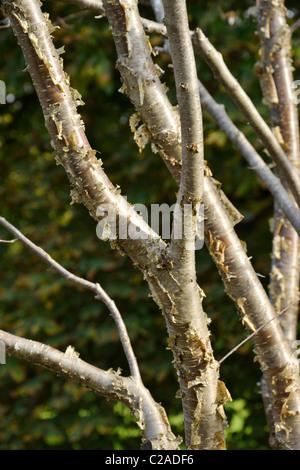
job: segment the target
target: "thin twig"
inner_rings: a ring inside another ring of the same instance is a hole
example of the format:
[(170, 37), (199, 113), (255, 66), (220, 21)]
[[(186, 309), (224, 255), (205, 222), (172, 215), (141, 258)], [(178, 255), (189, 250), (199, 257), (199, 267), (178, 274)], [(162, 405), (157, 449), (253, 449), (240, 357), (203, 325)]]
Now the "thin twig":
[(13, 239), (11, 240), (0, 240), (0, 243), (7, 244), (11, 244), (17, 241), (19, 239)]
[(235, 352), (243, 345), (247, 342), (259, 332), (259, 331), (270, 323), (284, 313), (291, 307), (300, 301), (300, 297), (298, 299), (285, 308), (280, 312), (266, 322), (258, 328), (256, 330), (237, 345), (219, 361), (219, 365), (223, 362)]
[(36, 245), (23, 234), (14, 226), (8, 222), (5, 218), (0, 217), (0, 224), (14, 235), (28, 248), (63, 277), (74, 284), (94, 292), (97, 300), (101, 300), (107, 307), (116, 324), (125, 355), (128, 361), (131, 374), (135, 378), (140, 379), (140, 374), (138, 366), (123, 319), (113, 300), (108, 296), (99, 283), (93, 283), (85, 279), (75, 275), (66, 269), (57, 262), (46, 252), (40, 247)]
[(300, 26), (300, 18), (297, 18), (299, 19), (295, 21), (290, 27), (290, 34), (293, 34)]

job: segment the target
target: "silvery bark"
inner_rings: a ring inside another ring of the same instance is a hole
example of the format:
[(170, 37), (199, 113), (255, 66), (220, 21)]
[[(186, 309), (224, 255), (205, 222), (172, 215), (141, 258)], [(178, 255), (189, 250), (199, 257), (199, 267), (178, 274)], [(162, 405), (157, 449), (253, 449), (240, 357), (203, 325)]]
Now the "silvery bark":
[[(293, 78), (291, 58), (291, 34), (286, 21), (286, 9), (283, 1), (257, 0), (258, 13), (257, 21), (261, 44), (260, 54), (261, 59), (256, 68), (259, 76), (265, 104), (269, 106), (273, 131), (277, 139), (284, 149), (294, 169), (296, 175), (300, 175), (300, 165), (299, 124), (296, 106), (293, 95)], [(293, 227), (281, 211), (279, 205), (275, 203), (274, 211), (273, 230), (272, 265), (270, 279), (270, 297), (276, 311), (278, 312), (296, 300), (299, 296), (299, 237)], [(284, 334), (291, 344), (296, 338), (298, 314), (298, 304), (294, 304), (282, 317), (281, 323)], [(264, 403), (267, 410), (270, 409), (268, 384), (262, 384), (266, 392)], [(275, 434), (276, 422), (272, 421), (272, 416), (267, 412), (271, 433)], [(283, 181), (283, 184), (291, 194), (290, 186), (287, 181)], [(294, 440), (299, 439), (299, 432), (294, 431)], [(274, 445), (281, 445), (275, 440)]]
[[(184, 252), (184, 261), (179, 262), (179, 252), (175, 249), (171, 251), (173, 267), (172, 274), (176, 282), (172, 289), (159, 296), (153, 288), (154, 278), (148, 278), (156, 301), (165, 313), (169, 337), (169, 347), (173, 352), (180, 385), (180, 391), (183, 402), (186, 440), (187, 446), (191, 448), (224, 448), (223, 430), (226, 424), (222, 406), (225, 399), (224, 385), (218, 381), (219, 370), (211, 348), (206, 316), (202, 309), (202, 300), (203, 294), (196, 282), (194, 258), (194, 250)], [(136, 130), (135, 135), (138, 145), (145, 145), (145, 139), (141, 139), (141, 135), (153, 141), (156, 149), (163, 153), (166, 164), (179, 181), (181, 177), (181, 166), (176, 159), (180, 132), (180, 120), (178, 114), (174, 112), (166, 94), (166, 90), (159, 80), (158, 72), (150, 56), (149, 45), (143, 30), (135, 0), (104, 0), (103, 4), (112, 29), (118, 55), (117, 67), (121, 73), (123, 81), (122, 91), (127, 93), (139, 115), (132, 119), (132, 123), (138, 123), (140, 118), (145, 123)], [(195, 173), (199, 172), (199, 182), (186, 170), (186, 180), (183, 182), (181, 196), (189, 196), (187, 190), (189, 178), (193, 178), (191, 197), (196, 191), (196, 199), (200, 203), (201, 193), (201, 173), (200, 168)], [(195, 148), (201, 151), (201, 135), (198, 135), (194, 148), (191, 141), (190, 158), (197, 157)]]
[[(239, 220), (237, 213), (224, 196), (218, 185), (213, 183), (210, 171), (207, 167), (204, 181), (205, 231), (206, 243), (225, 283), (227, 292), (235, 302), (245, 325), (252, 332), (265, 323), (270, 322), (266, 328), (261, 329), (254, 339), (256, 352), (266, 380), (269, 385), (273, 384), (272, 391), (272, 411), (277, 427), (277, 438), (289, 442), (289, 437), (281, 430), (287, 427), (299, 427), (300, 398), (299, 393), (299, 371), (277, 320), (270, 321), (274, 316), (274, 310), (254, 270), (244, 249), (233, 228), (233, 224)], [(139, 112), (144, 124), (143, 130), (154, 144), (177, 181), (180, 185), (181, 157), (181, 137), (177, 114), (167, 99), (165, 90), (154, 72), (152, 59), (138, 17), (134, 16), (134, 20), (124, 20), (122, 24), (134, 24), (136, 28), (124, 29), (124, 34), (120, 34), (120, 25), (115, 12), (117, 2), (107, 2), (105, 6), (115, 39), (118, 55), (118, 67), (122, 76), (123, 88)], [(146, 69), (149, 87), (140, 86), (147, 80), (143, 77)], [(289, 415), (285, 411), (287, 403), (294, 409)], [(128, 15), (134, 15), (134, 9), (125, 11)], [(300, 445), (298, 440), (291, 445)], [(134, 54), (136, 43), (138, 54)], [(132, 46), (129, 50), (128, 43)]]
[[(258, 1), (258, 29), (261, 40), (261, 61), (257, 65), (264, 97), (264, 102), (269, 106), (273, 130), (294, 168), (295, 174), (300, 175), (300, 159), (299, 126), (297, 107), (293, 94), (293, 78), (291, 56), (291, 35), (286, 20), (286, 11), (283, 1)], [(276, 203), (273, 226), (273, 238), (272, 267), (270, 285), (270, 296), (276, 312), (280, 311), (299, 297), (299, 237)], [(290, 342), (296, 339), (298, 310), (298, 304), (286, 312), (281, 321), (285, 335)], [(283, 184), (290, 193), (290, 188), (287, 182), (283, 180)]]
[[(64, 74), (61, 61), (53, 45), (50, 34), (52, 26), (42, 13), (36, 0), (4, 2), (4, 9), (11, 22), (20, 43), (44, 113), (46, 124), (52, 138), (52, 142), (57, 154), (57, 160), (64, 166), (72, 186), (72, 197), (75, 202), (83, 202), (97, 221), (101, 218), (97, 212), (98, 206), (106, 202), (113, 206), (122, 225), (131, 223), (141, 235), (139, 239), (118, 239), (116, 243), (118, 247), (129, 255), (136, 266), (140, 268), (148, 282), (154, 298), (164, 312), (170, 336), (169, 344), (174, 353), (175, 363), (178, 373), (185, 413), (187, 445), (193, 447), (224, 448), (223, 430), (226, 425), (223, 408), (225, 394), (223, 384), (218, 381), (218, 365), (213, 356), (210, 343), (206, 317), (202, 309), (202, 294), (193, 280), (193, 288), (197, 297), (191, 295), (190, 304), (195, 306), (190, 311), (185, 303), (181, 303), (178, 293), (185, 288), (177, 278), (171, 254), (167, 246), (136, 213), (125, 201), (109, 180), (103, 170), (101, 162), (97, 160), (86, 138), (83, 125), (76, 109), (76, 105), (79, 100), (78, 94), (69, 87), (69, 78)], [(117, 12), (117, 16), (120, 20), (120, 31), (128, 26), (124, 20), (131, 9), (122, 2)], [(140, 80), (138, 88), (142, 96), (140, 105), (147, 104), (148, 87)], [(162, 140), (173, 146), (172, 139), (162, 134)], [(126, 55), (130, 51), (126, 49), (122, 52)], [(137, 3), (131, 1), (133, 9)], [(137, 71), (131, 69), (133, 77)], [(117, 4), (109, 1), (111, 7)], [(151, 82), (146, 82), (150, 89)]]

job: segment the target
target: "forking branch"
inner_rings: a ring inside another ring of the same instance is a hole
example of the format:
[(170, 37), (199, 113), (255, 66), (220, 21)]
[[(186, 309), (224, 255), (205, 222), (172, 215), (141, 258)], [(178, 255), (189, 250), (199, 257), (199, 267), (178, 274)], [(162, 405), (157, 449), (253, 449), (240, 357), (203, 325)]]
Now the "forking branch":
[[(283, 149), (272, 132), (270, 128), (258, 112), (250, 98), (246, 93), (227, 67), (223, 59), (222, 54), (217, 51), (201, 29), (197, 28), (194, 32), (190, 32), (194, 45), (195, 49), (202, 57), (213, 72), (215, 77), (224, 87), (238, 107), (247, 121), (253, 128), (278, 167), (278, 171), (289, 184), (291, 191), (299, 207), (300, 204), (300, 179), (293, 169)], [(142, 23), (148, 34), (158, 34), (167, 39), (167, 31), (165, 26), (147, 19), (141, 18)], [(76, 0), (76, 4), (83, 8), (90, 9), (96, 13), (103, 14), (103, 3), (101, 0), (95, 4), (95, 0), (90, 3), (90, 0)], [(68, 0), (68, 3), (73, 3), (73, 0)]]
[(102, 301), (108, 309), (117, 327), (122, 346), (127, 359), (131, 375), (129, 378), (121, 376), (119, 372), (105, 371), (89, 364), (79, 359), (79, 354), (71, 347), (67, 348), (65, 354), (44, 344), (16, 336), (0, 330), (0, 340), (4, 341), (8, 354), (38, 364), (88, 388), (98, 394), (107, 398), (121, 401), (130, 408), (136, 417), (143, 433), (143, 439), (150, 442), (153, 449), (168, 448), (177, 450), (180, 440), (173, 435), (164, 409), (154, 401), (149, 392), (145, 387), (142, 381), (138, 364), (133, 351), (128, 333), (122, 317), (114, 302), (106, 293), (99, 283), (93, 283), (68, 271), (40, 247), (35, 244), (4, 218), (0, 216), (0, 224), (17, 238), (9, 242), (12, 243), (19, 240), (36, 255), (70, 283), (91, 291), (95, 294), (95, 299)]
[(0, 329), (0, 340), (4, 342), (8, 355), (37, 364), (57, 374), (83, 386), (99, 395), (108, 399), (120, 401), (130, 408), (142, 431), (142, 443), (149, 442), (153, 450), (167, 449), (172, 450), (178, 450), (181, 439), (175, 437), (171, 430), (165, 411), (160, 404), (155, 402), (149, 392), (140, 381), (135, 380), (131, 377), (122, 377), (119, 371), (115, 372), (111, 370), (106, 371), (87, 363), (78, 357), (78, 353), (70, 346), (64, 353), (45, 344), (16, 336)]
[(73, 274), (56, 261), (46, 252), (40, 247), (35, 244), (4, 218), (0, 216), (0, 224), (15, 236), (15, 240), (10, 241), (10, 243), (19, 240), (35, 254), (57, 272), (71, 283), (93, 292), (96, 299), (101, 301), (105, 304), (114, 320), (117, 327), (124, 352), (126, 356), (132, 377), (137, 380), (141, 380), (139, 368), (131, 344), (127, 330), (122, 317), (113, 300), (106, 293), (99, 283), (92, 283), (92, 282)]

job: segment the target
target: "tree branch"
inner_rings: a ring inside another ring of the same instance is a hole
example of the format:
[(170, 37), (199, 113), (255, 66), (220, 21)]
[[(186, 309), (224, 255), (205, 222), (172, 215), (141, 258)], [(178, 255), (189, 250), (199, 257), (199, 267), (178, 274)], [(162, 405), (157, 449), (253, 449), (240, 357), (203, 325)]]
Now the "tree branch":
[[(182, 141), (181, 150), (182, 163), (180, 185), (177, 200), (177, 206), (181, 209), (175, 212), (171, 247), (174, 263), (174, 274), (181, 285), (177, 295), (177, 302), (180, 306), (180, 312), (190, 312), (182, 316), (182, 322), (189, 321), (194, 324), (202, 309), (201, 301), (197, 292), (197, 286), (195, 266), (195, 244), (197, 221), (199, 214), (199, 208), (203, 193), (204, 163), (202, 117), (195, 60), (189, 30), (188, 20), (185, 0), (163, 0), (168, 37), (174, 68), (176, 87), (176, 92), (179, 109)], [(186, 427), (186, 440), (191, 449), (199, 447), (199, 434), (197, 420), (195, 413), (194, 403), (183, 400), (184, 416)], [(216, 430), (212, 428), (211, 432), (206, 434), (201, 431), (201, 448), (215, 448)], [(202, 324), (201, 328), (202, 336), (201, 340), (207, 342), (207, 330)], [(204, 408), (202, 420), (206, 420)], [(176, 235), (178, 228), (181, 236)], [(184, 217), (188, 211), (188, 217)]]
[(178, 449), (180, 440), (173, 435), (164, 410), (161, 405), (155, 403), (149, 392), (140, 381), (130, 377), (122, 377), (119, 372), (105, 371), (89, 364), (80, 359), (72, 347), (68, 347), (64, 353), (42, 343), (22, 338), (0, 330), (0, 340), (5, 343), (7, 354), (37, 364), (47, 369), (87, 388), (105, 398), (122, 402), (129, 407), (136, 418), (138, 424), (142, 431), (142, 442), (149, 440), (153, 449)]
[(231, 120), (226, 111), (223, 105), (217, 103), (199, 80), (199, 89), (202, 107), (215, 119), (221, 129), (228, 137), (240, 152), (249, 164), (251, 169), (255, 171), (260, 178), (266, 185), (270, 192), (294, 227), (300, 236), (300, 211), (291, 198), (289, 194), (281, 183), (280, 179), (276, 176), (273, 173), (243, 134), (235, 125)]
[(73, 4), (84, 10), (89, 10), (95, 13), (100, 16), (105, 16), (105, 11), (104, 9), (102, 0), (52, 0), (55, 1), (63, 1), (63, 3)]
[(11, 240), (0, 240), (0, 243), (7, 244), (11, 244), (17, 241), (17, 239), (13, 239)]
[(299, 20), (297, 20), (291, 25), (289, 30), (291, 35), (300, 27), (300, 18), (297, 19)]
[(0, 216), (0, 224), (14, 235), (27, 247), (47, 264), (67, 280), (76, 285), (92, 291), (96, 296), (95, 298), (102, 301), (108, 309), (115, 322), (117, 327), (124, 352), (128, 362), (131, 374), (136, 380), (141, 380), (139, 369), (131, 344), (127, 330), (121, 315), (114, 302), (106, 293), (99, 283), (93, 283), (83, 278), (76, 276), (58, 263), (47, 253), (41, 248), (36, 245), (25, 236), (15, 227), (4, 218)]
[(215, 77), (224, 87), (259, 137), (275, 162), (282, 180), (286, 179), (299, 207), (300, 205), (300, 178), (295, 172), (284, 151), (269, 127), (258, 112), (251, 100), (231, 73), (227, 67), (221, 54), (217, 51), (198, 27), (195, 31), (192, 37), (196, 49), (209, 66), (213, 72)]
[(157, 19), (158, 23), (163, 23), (164, 17), (164, 8), (162, 2), (162, 0), (149, 0), (151, 1), (151, 5), (154, 11), (156, 19)]
[[(194, 210), (196, 209), (196, 205), (201, 202), (203, 192), (204, 168), (203, 132), (202, 125), (202, 115), (199, 95), (198, 90), (198, 83), (196, 67), (189, 30), (185, 0), (163, 0), (165, 12), (165, 18), (173, 63), (176, 86), (176, 93), (178, 102), (180, 117), (182, 142), (181, 161), (182, 166), (179, 192), (177, 203), (183, 207), (186, 204), (192, 204)], [(185, 251), (186, 237), (190, 244), (195, 238), (196, 230), (191, 228), (187, 234), (185, 230), (181, 240), (172, 239), (173, 248), (173, 252), (179, 251), (175, 256), (175, 260), (182, 258)], [(195, 251), (192, 243), (190, 251)], [(191, 270), (195, 269), (193, 261)]]

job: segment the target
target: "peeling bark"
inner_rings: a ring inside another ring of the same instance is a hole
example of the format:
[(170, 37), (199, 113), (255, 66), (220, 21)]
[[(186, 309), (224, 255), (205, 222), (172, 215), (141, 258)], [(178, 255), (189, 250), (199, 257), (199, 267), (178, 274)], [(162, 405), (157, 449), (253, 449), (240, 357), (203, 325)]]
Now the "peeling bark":
[[(293, 97), (293, 79), (291, 57), (291, 34), (286, 21), (286, 10), (283, 0), (257, 0), (258, 13), (257, 20), (261, 44), (260, 54), (262, 59), (256, 66), (260, 81), (265, 103), (270, 108), (271, 123), (274, 134), (286, 153), (294, 169), (296, 175), (300, 176), (299, 143), (299, 124), (296, 106)], [(290, 222), (284, 215), (276, 202), (274, 209), (273, 231), (272, 264), (270, 278), (270, 298), (277, 313), (299, 298), (299, 237)], [(296, 338), (297, 330), (298, 304), (296, 303), (281, 316), (281, 325), (285, 336), (291, 344)], [(282, 444), (276, 438), (276, 428), (277, 424), (270, 413), (270, 400), (269, 384), (264, 384), (263, 390), (265, 394), (264, 401), (271, 434), (271, 445), (279, 448)], [(287, 447), (299, 449), (300, 434), (299, 425), (288, 429), (289, 436), (294, 446)], [(283, 184), (288, 192), (292, 193), (289, 183), (283, 179)]]
[[(258, 23), (261, 42), (261, 60), (257, 65), (265, 104), (267, 104), (270, 110), (273, 131), (286, 153), (295, 170), (296, 175), (300, 175), (300, 165), (299, 124), (297, 110), (293, 97), (293, 79), (291, 55), (291, 34), (285, 18), (286, 10), (283, 1), (271, 1), (258, 1)], [(270, 285), (270, 296), (276, 312), (280, 311), (293, 302), (299, 297), (299, 237), (276, 203), (273, 224), (273, 238), (272, 265)], [(281, 323), (286, 337), (291, 342), (296, 340), (298, 305), (295, 305), (284, 314)], [(290, 193), (290, 188), (287, 182), (283, 181), (285, 187)]]
[[(70, 89), (69, 78), (63, 73), (62, 62), (54, 48), (50, 35), (52, 28), (48, 19), (43, 14), (36, 0), (4, 2), (4, 11), (9, 18), (20, 43), (44, 113), (46, 125), (52, 138), (52, 142), (57, 154), (57, 162), (64, 166), (72, 186), (72, 197), (74, 202), (81, 202), (86, 205), (92, 217), (98, 220), (97, 207), (105, 202), (114, 206), (122, 224), (132, 223), (141, 234), (141, 238), (134, 240), (130, 238), (116, 240), (117, 247), (129, 255), (134, 263), (143, 273), (150, 286), (153, 297), (164, 312), (170, 337), (169, 345), (174, 354), (175, 364), (179, 377), (182, 399), (188, 409), (196, 412), (192, 422), (187, 421), (187, 433), (196, 448), (225, 448), (223, 431), (227, 424), (223, 411), (224, 395), (219, 392), (220, 386), (218, 382), (218, 364), (213, 355), (209, 339), (206, 316), (202, 309), (202, 295), (193, 284), (199, 300), (192, 296), (190, 301), (199, 307), (197, 318), (178, 302), (177, 297), (181, 287), (173, 272), (174, 267), (170, 251), (166, 245), (135, 212), (120, 195), (103, 171), (102, 164), (96, 157), (86, 138), (82, 121), (76, 110), (79, 99), (77, 92)], [(147, 104), (147, 93), (153, 82), (139, 80), (136, 88), (132, 87), (133, 92), (137, 93), (140, 107)], [(121, 22), (118, 36), (122, 37), (123, 30), (126, 38), (128, 25), (126, 15), (131, 12), (131, 8), (124, 8), (124, 1), (117, 5), (117, 17)], [(159, 144), (173, 150), (172, 133), (167, 126), (167, 133), (161, 131)], [(126, 66), (132, 53), (126, 44), (122, 51), (126, 60), (120, 61), (119, 68)], [(133, 79), (137, 75), (134, 68), (129, 71)], [(108, 5), (113, 6), (118, 3), (111, 1)], [(174, 129), (178, 128), (178, 122), (174, 122)], [(136, 7), (136, 2), (132, 2), (132, 7)]]
[[(218, 268), (226, 287), (226, 291), (235, 302), (244, 323), (251, 331), (270, 321), (274, 316), (274, 310), (250, 262), (241, 242), (233, 229), (233, 225), (240, 221), (241, 217), (220, 189), (220, 184), (215, 182), (208, 167), (205, 174), (203, 200), (205, 208), (205, 233), (206, 243)], [(255, 336), (255, 350), (267, 383), (272, 387), (272, 403), (274, 420), (277, 424), (276, 431), (276, 437), (284, 443), (290, 438), (281, 429), (297, 426), (300, 407), (299, 374), (298, 366), (294, 361), (279, 324), (278, 320), (273, 320)], [(160, 140), (157, 149), (178, 183), (180, 185), (181, 151), (181, 136), (179, 126), (175, 127), (179, 117), (169, 103), (167, 117), (162, 105), (160, 115), (161, 119), (151, 129), (149, 136), (155, 145), (160, 136), (162, 131), (167, 134), (169, 124), (172, 137), (172, 151)], [(120, 70), (127, 94), (135, 106), (139, 106), (139, 113), (148, 129), (153, 118), (152, 109), (157, 113), (159, 107), (164, 100), (159, 101), (154, 98), (163, 94), (160, 82), (156, 80), (153, 84), (147, 107), (140, 106), (140, 100), (137, 96), (139, 75), (135, 74), (135, 85), (131, 81), (131, 60), (135, 60), (134, 55), (127, 55), (126, 67)], [(114, 20), (110, 20), (116, 43), (121, 40), (133, 43), (130, 33), (119, 35), (120, 28), (112, 25)], [(139, 53), (139, 61), (143, 64), (143, 68), (149, 70), (150, 52), (140, 46)], [(145, 41), (139, 19), (135, 17), (131, 24), (135, 25), (134, 38), (138, 31), (139, 44)], [(109, 19), (111, 9), (116, 2), (108, 1), (104, 3)], [(284, 411), (287, 403), (291, 405), (291, 413), (287, 415)], [(120, 56), (122, 50), (117, 44), (118, 56), (118, 61), (123, 60)], [(171, 158), (174, 165), (168, 165)], [(177, 127), (177, 136), (173, 133)], [(172, 336), (170, 328), (168, 333)]]
[[(128, 211), (130, 220), (148, 237), (140, 240), (118, 240), (117, 246), (129, 255), (137, 267), (141, 269), (150, 286), (153, 297), (164, 312), (169, 334), (169, 346), (172, 350), (181, 388), (181, 394), (185, 410), (194, 410), (194, 420), (187, 423), (188, 444), (195, 448), (224, 448), (223, 428), (227, 425), (222, 404), (229, 398), (224, 384), (218, 380), (218, 365), (213, 357), (206, 320), (201, 303), (203, 292), (198, 288), (199, 300), (191, 299), (197, 307), (199, 315), (197, 320), (180, 302), (181, 284), (174, 274), (174, 264), (168, 247), (137, 215), (124, 201), (110, 182), (85, 137), (83, 126), (73, 101), (79, 101), (76, 92), (70, 93), (68, 78), (64, 74), (50, 37), (48, 27), (36, 1), (32, 0), (3, 2), (6, 13), (10, 19), (23, 51), (44, 112), (46, 123), (58, 154), (58, 161), (64, 165), (72, 185), (74, 200), (82, 202), (88, 207), (92, 216), (97, 219), (96, 210), (100, 203), (109, 202), (114, 205), (119, 216), (127, 223)], [(140, 117), (144, 124), (139, 134), (148, 136), (179, 184), (181, 179), (181, 133), (178, 113), (170, 104), (153, 64), (134, 0), (105, 0), (104, 5), (112, 26), (118, 53), (118, 66), (124, 82), (122, 88), (129, 96), (139, 114), (132, 120), (133, 128)], [(222, 192), (218, 183), (213, 180), (210, 170), (206, 167), (203, 198), (206, 219), (205, 230), (206, 243), (225, 283), (227, 292), (235, 302), (245, 324), (251, 332), (270, 320), (274, 315), (274, 311), (233, 228), (234, 224), (240, 220), (240, 216)], [(293, 358), (277, 319), (259, 331), (254, 340), (257, 357), (261, 365), (268, 391), (274, 425), (274, 435), (278, 447), (299, 449), (300, 408), (299, 367)], [(196, 283), (192, 277), (189, 288), (194, 292)]]
[[(195, 449), (222, 449), (225, 445), (223, 431), (227, 424), (223, 410), (224, 394), (221, 399), (218, 365), (214, 358), (209, 338), (208, 322), (202, 307), (202, 292), (196, 284), (194, 257), (194, 250), (189, 250), (187, 263), (177, 263), (177, 253), (172, 252), (172, 273), (175, 283), (171, 289), (159, 291), (156, 278), (152, 276), (147, 277), (154, 299), (165, 314), (169, 337), (169, 347), (173, 353), (180, 386), (180, 395), (183, 403), (186, 439), (187, 447)], [(112, 29), (118, 55), (117, 67), (121, 74), (123, 82), (122, 91), (127, 93), (143, 123), (142, 130), (153, 143), (154, 150), (163, 154), (166, 165), (179, 182), (181, 178), (181, 163), (177, 157), (180, 132), (180, 121), (177, 109), (173, 108), (168, 99), (165, 86), (161, 84), (158, 72), (151, 58), (151, 48), (145, 36), (135, 0), (104, 0), (103, 4)], [(202, 185), (194, 179), (194, 187), (198, 192)], [(197, 201), (200, 202), (201, 193), (197, 193)], [(196, 177), (187, 172), (186, 177)], [(189, 185), (186, 180), (185, 185)]]

